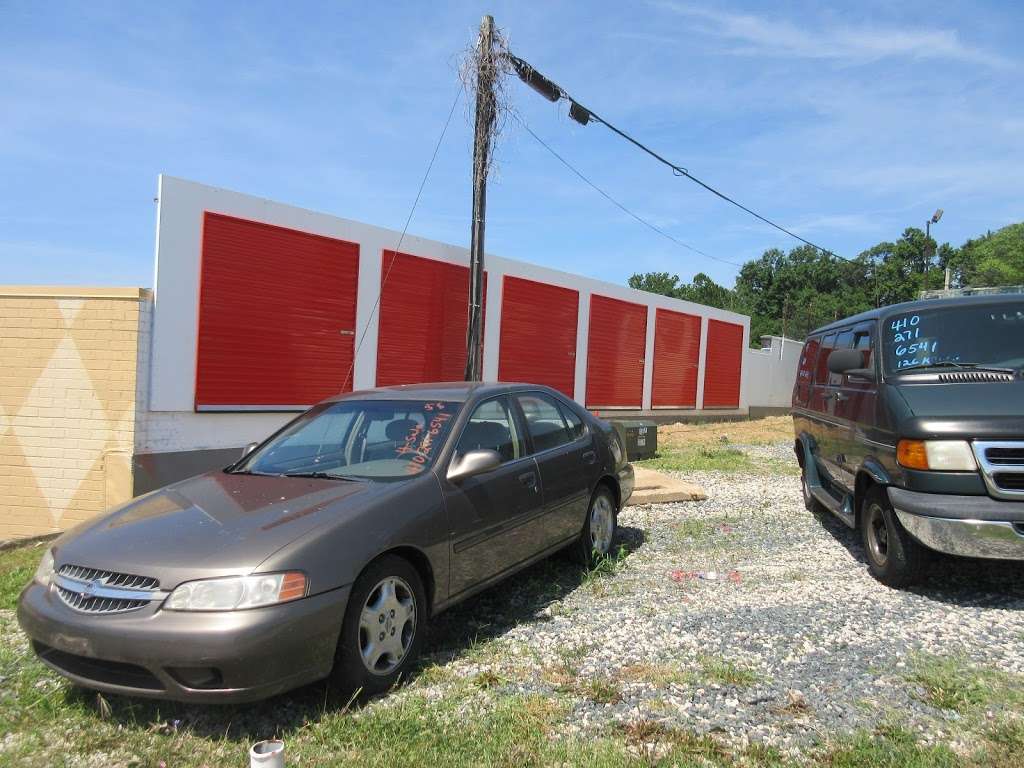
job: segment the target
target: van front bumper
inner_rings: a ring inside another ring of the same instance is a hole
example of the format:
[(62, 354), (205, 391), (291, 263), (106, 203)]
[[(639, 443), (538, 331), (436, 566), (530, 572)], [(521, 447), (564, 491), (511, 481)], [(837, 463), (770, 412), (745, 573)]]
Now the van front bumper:
[(890, 487), (888, 491), (890, 501), (901, 524), (919, 542), (936, 551), (959, 556), (991, 559), (1024, 560), (1024, 502), (994, 500), (987, 496), (967, 496), (923, 493)]

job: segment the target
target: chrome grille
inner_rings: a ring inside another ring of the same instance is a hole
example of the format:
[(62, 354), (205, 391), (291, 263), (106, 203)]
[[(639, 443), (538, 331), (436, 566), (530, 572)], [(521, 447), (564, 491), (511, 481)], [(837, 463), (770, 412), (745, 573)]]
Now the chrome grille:
[(955, 372), (938, 374), (938, 380), (943, 383), (986, 382), (1010, 382), (1014, 380), (1014, 374), (1007, 372), (977, 371), (957, 371)]
[(159, 584), (158, 580), (154, 578), (106, 571), (68, 564), (61, 567), (59, 573), (72, 579), (88, 582), (99, 580), (109, 587), (123, 587), (127, 589), (152, 590), (158, 588)]
[(75, 610), (97, 613), (111, 613), (134, 610), (147, 604), (148, 600), (134, 600), (111, 598), (88, 597), (82, 594), (58, 586), (58, 592), (62, 600)]
[(74, 610), (92, 613), (116, 613), (136, 610), (155, 600), (163, 600), (167, 593), (159, 591), (159, 580), (150, 577), (113, 572), (70, 564), (66, 564), (60, 567), (53, 580), (62, 601)]
[(1024, 441), (974, 441), (972, 445), (974, 453), (982, 472), (983, 479), (991, 495), (997, 498), (1010, 499), (1024, 499)]

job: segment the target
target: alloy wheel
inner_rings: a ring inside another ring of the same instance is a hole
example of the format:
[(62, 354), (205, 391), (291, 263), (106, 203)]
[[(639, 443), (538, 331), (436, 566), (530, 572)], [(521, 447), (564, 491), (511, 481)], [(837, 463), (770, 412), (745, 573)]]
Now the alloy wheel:
[(592, 550), (601, 555), (607, 555), (610, 550), (614, 528), (614, 512), (612, 504), (607, 495), (602, 493), (597, 496), (593, 504), (590, 517), (590, 535)]
[(880, 566), (884, 566), (888, 558), (888, 529), (883, 509), (878, 503), (870, 504), (867, 510), (867, 542), (870, 558)]
[(405, 581), (398, 577), (389, 577), (380, 581), (370, 592), (360, 615), (359, 636), (360, 655), (366, 669), (375, 675), (387, 675), (400, 665), (408, 652), (416, 633), (416, 605), (413, 591)]

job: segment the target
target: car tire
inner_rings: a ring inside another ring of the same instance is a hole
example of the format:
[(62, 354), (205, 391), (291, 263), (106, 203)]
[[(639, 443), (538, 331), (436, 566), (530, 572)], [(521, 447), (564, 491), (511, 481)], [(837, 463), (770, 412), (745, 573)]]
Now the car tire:
[(395, 555), (385, 555), (372, 562), (357, 579), (350, 594), (338, 643), (331, 681), (345, 695), (366, 697), (389, 690), (407, 676), (420, 652), (424, 635), (427, 607), (423, 582), (417, 570), (405, 559)]
[(860, 517), (860, 527), (865, 556), (871, 574), (880, 582), (894, 588), (904, 588), (917, 582), (923, 577), (928, 561), (928, 550), (911, 537), (900, 523), (890, 503), (884, 487), (876, 486), (869, 490), (863, 502)]
[(571, 547), (572, 558), (587, 568), (593, 567), (599, 560), (609, 555), (617, 530), (617, 509), (614, 496), (609, 488), (603, 484), (598, 486), (590, 501), (585, 522), (579, 538)]

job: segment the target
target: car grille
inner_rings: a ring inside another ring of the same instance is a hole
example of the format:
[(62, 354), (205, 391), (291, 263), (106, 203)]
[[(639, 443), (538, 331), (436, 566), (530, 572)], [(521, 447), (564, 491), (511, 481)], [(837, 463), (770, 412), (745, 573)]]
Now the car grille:
[(1012, 499), (1024, 499), (1024, 441), (974, 441), (973, 449), (987, 487), (991, 495), (997, 498)]
[(955, 372), (938, 374), (938, 380), (943, 383), (987, 382), (1010, 382), (1014, 380), (1014, 374), (1007, 372), (973, 371), (959, 371)]
[(155, 600), (163, 599), (166, 595), (158, 590), (159, 581), (151, 577), (120, 573), (67, 564), (60, 568), (54, 580), (58, 594), (63, 602), (76, 611), (109, 614), (136, 610)]

